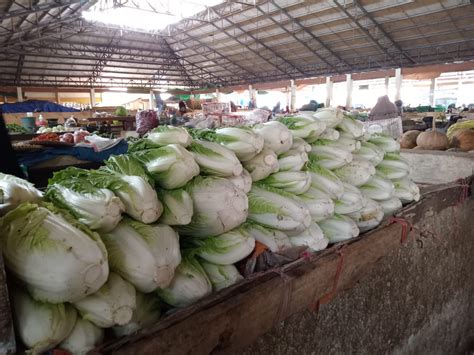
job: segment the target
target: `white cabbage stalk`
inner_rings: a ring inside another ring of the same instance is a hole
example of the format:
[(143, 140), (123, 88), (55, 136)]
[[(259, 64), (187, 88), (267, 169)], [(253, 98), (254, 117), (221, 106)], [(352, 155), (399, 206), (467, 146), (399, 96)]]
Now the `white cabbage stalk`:
[(363, 195), (371, 199), (378, 201), (390, 199), (394, 195), (395, 191), (394, 185), (392, 181), (384, 178), (378, 174), (372, 176), (369, 181), (365, 184), (359, 187), (359, 188)]
[(96, 326), (90, 322), (84, 319), (78, 318), (75, 325), (73, 329), (67, 338), (63, 340), (59, 346), (60, 349), (65, 350), (75, 355), (85, 355), (103, 342), (104, 336), (104, 330)]
[(335, 206), (333, 201), (328, 194), (324, 192), (313, 187), (311, 187), (307, 192), (298, 196), (298, 197), (307, 207), (310, 212), (313, 221), (318, 222), (322, 220), (326, 219), (330, 217), (334, 214), (334, 210)]
[(326, 129), (319, 137), (319, 139), (334, 141), (337, 141), (340, 137), (340, 132), (333, 128), (326, 128)]
[(335, 201), (335, 206), (334, 210), (336, 214), (349, 214), (358, 211), (364, 207), (363, 202), (363, 197), (360, 191), (355, 187), (344, 182), (344, 193), (339, 199)]
[(331, 107), (327, 107), (325, 108), (321, 108), (316, 111), (313, 115), (314, 119), (321, 121), (325, 123), (327, 128), (333, 128), (340, 124), (343, 121), (344, 117), (344, 111), (339, 108)]
[(300, 171), (309, 160), (308, 155), (305, 151), (300, 151), (292, 149), (287, 152), (281, 154), (278, 158), (279, 167), (279, 171)]
[(402, 203), (408, 203), (414, 201), (419, 201), (420, 197), (420, 191), (418, 186), (414, 182), (407, 178), (403, 178), (401, 179), (393, 180), (395, 188), (395, 192), (394, 196), (400, 199)]
[(337, 128), (343, 132), (350, 134), (353, 138), (358, 139), (363, 137), (364, 133), (364, 128), (363, 123), (359, 121), (353, 117), (347, 114), (344, 114), (343, 120), (338, 124)]
[(245, 222), (242, 226), (255, 240), (263, 244), (271, 251), (275, 253), (279, 253), (283, 252), (288, 249), (292, 246), (290, 242), (289, 237), (282, 231), (263, 226), (257, 223), (250, 221)]
[(310, 118), (300, 117), (282, 117), (277, 120), (282, 123), (289, 128), (293, 136), (305, 139), (311, 141), (316, 140), (319, 135), (326, 129), (326, 125), (324, 122), (315, 120)]
[(335, 243), (347, 240), (353, 238), (357, 237), (359, 234), (359, 230), (356, 223), (352, 219), (348, 217), (343, 215), (339, 215), (335, 214), (334, 216), (318, 223), (323, 231), (325, 237), (329, 239), (329, 243)]
[(373, 144), (374, 144), (380, 148), (386, 153), (398, 153), (400, 150), (400, 144), (394, 139), (390, 136), (382, 135), (377, 134), (379, 135), (372, 135), (368, 141)]
[(0, 216), (15, 208), (23, 202), (39, 202), (42, 198), (42, 193), (35, 188), (33, 184), (27, 181), (11, 175), (0, 173)]
[(166, 190), (158, 190), (159, 197), (164, 206), (164, 210), (159, 220), (159, 223), (170, 225), (185, 225), (190, 223), (193, 215), (193, 202), (188, 192), (181, 188), (182, 189)]
[(24, 203), (9, 213), (1, 220), (0, 231), (0, 241), (6, 266), (14, 276), (25, 284), (34, 298), (41, 301), (55, 303), (75, 301), (96, 291), (106, 282), (109, 272), (106, 250), (98, 235), (73, 219), (56, 214), (45, 208), (29, 203)]
[(177, 144), (181, 145), (185, 147), (189, 146), (193, 140), (190, 134), (185, 128), (168, 125), (163, 125), (155, 128), (148, 133), (146, 137), (147, 138), (154, 143), (161, 145)]
[(273, 174), (261, 181), (261, 183), (271, 187), (278, 188), (290, 193), (299, 194), (305, 193), (309, 189), (311, 185), (311, 174), (306, 171), (281, 171)]
[(257, 125), (252, 129), (259, 134), (264, 138), (264, 148), (268, 149), (275, 152), (278, 155), (287, 151), (290, 149), (293, 143), (293, 135), (287, 127), (283, 124), (279, 122), (275, 121), (271, 121), (261, 124)]
[(102, 328), (107, 328), (116, 325), (122, 325), (126, 324), (131, 320), (133, 311), (136, 306), (135, 288), (116, 273), (110, 272), (108, 281), (95, 293), (73, 303), (76, 308), (84, 319), (91, 322), (95, 325)]
[(395, 197), (386, 200), (378, 201), (378, 203), (382, 206), (385, 216), (391, 216), (403, 208), (402, 203), (399, 198)]
[(195, 247), (194, 252), (203, 259), (209, 262), (221, 265), (230, 265), (236, 263), (249, 255), (253, 250), (255, 246), (255, 239), (242, 228), (237, 228), (220, 235), (207, 238), (194, 238), (191, 242)]
[(260, 135), (252, 131), (252, 129), (244, 127), (225, 127), (223, 128), (219, 128), (215, 130), (215, 139), (214, 141), (223, 145), (230, 150), (234, 152), (237, 157), (240, 161), (248, 161), (257, 155), (263, 148), (264, 144), (264, 138)]
[(273, 173), (277, 172), (279, 169), (279, 165), (278, 158), (276, 154), (273, 150), (268, 149), (264, 149), (252, 159), (248, 161), (243, 163), (244, 167), (250, 174), (253, 182), (255, 182), (264, 179)]
[(340, 147), (336, 147), (333, 143), (335, 142), (324, 140), (319, 140), (312, 144), (312, 149), (310, 155), (310, 160), (313, 160), (323, 167), (332, 170), (344, 166), (352, 161), (352, 154), (348, 151)]
[(295, 236), (290, 237), (291, 244), (294, 246), (304, 246), (308, 247), (311, 251), (317, 251), (322, 250), (326, 248), (329, 242), (329, 240), (324, 236), (323, 232), (319, 226), (314, 222), (313, 221), (309, 227), (306, 230), (299, 234)]
[(311, 161), (307, 166), (307, 170), (311, 175), (311, 186), (325, 193), (332, 199), (337, 199), (341, 197), (344, 192), (344, 187), (342, 181), (331, 171)]
[(375, 167), (369, 162), (360, 158), (356, 158), (351, 162), (342, 167), (334, 170), (334, 173), (338, 176), (340, 180), (354, 186), (361, 186), (367, 183), (373, 175), (375, 175), (376, 171)]
[(220, 265), (208, 262), (209, 261), (201, 261), (201, 264), (212, 284), (214, 291), (218, 291), (225, 288), (229, 287), (243, 279), (243, 276), (238, 272), (237, 268), (233, 265)]
[(101, 235), (109, 253), (109, 263), (112, 270), (117, 273), (136, 287), (140, 292), (151, 292), (159, 288), (167, 287), (172, 279), (176, 268), (179, 264), (181, 260), (181, 256), (179, 246), (179, 236), (171, 227), (159, 224), (153, 225), (147, 225), (128, 219), (124, 219), (112, 232)]
[(242, 174), (238, 175), (240, 176), (235, 176), (227, 178), (229, 180), (237, 187), (246, 193), (250, 191), (252, 184), (252, 177), (249, 172), (245, 169), (243, 169)]
[(177, 269), (174, 277), (168, 288), (158, 290), (158, 296), (168, 304), (175, 307), (185, 307), (195, 302), (208, 295), (212, 292), (212, 285), (205, 271), (196, 259), (190, 256), (185, 256)]
[(10, 290), (12, 295), (13, 311), (13, 315), (16, 326), (16, 332), (31, 354), (40, 354), (55, 347), (69, 335), (73, 329), (77, 318), (76, 312), (72, 306), (66, 303), (52, 304), (35, 301), (25, 291), (15, 288)]
[(241, 174), (243, 169), (241, 164), (234, 152), (223, 146), (217, 143), (201, 140), (196, 140), (187, 148), (192, 152), (196, 162), (200, 167), (201, 173), (224, 177), (237, 176)]
[(364, 197), (364, 207), (358, 211), (347, 215), (352, 218), (356, 223), (361, 233), (372, 229), (378, 226), (381, 222), (384, 216), (383, 208), (380, 204), (368, 198)]
[(280, 190), (267, 187), (252, 186), (252, 188), (248, 195), (249, 201), (249, 213), (248, 218), (267, 227), (278, 229), (288, 234), (293, 233), (297, 234), (308, 228), (311, 222), (311, 216), (309, 211), (304, 204), (295, 200), (292, 194), (286, 193)]
[(120, 337), (132, 334), (141, 329), (143, 329), (153, 325), (158, 321), (161, 315), (161, 306), (160, 301), (157, 295), (153, 293), (149, 294), (145, 294), (138, 291), (136, 293), (136, 307), (133, 313), (131, 321), (125, 325), (121, 326), (116, 326), (112, 328), (115, 336)]
[(353, 153), (353, 155), (366, 160), (373, 164), (375, 166), (377, 166), (383, 159), (384, 155), (384, 151), (376, 145), (372, 143), (368, 142), (362, 142), (360, 148), (357, 152)]
[(200, 170), (198, 165), (194, 159), (193, 155), (180, 145), (173, 144), (158, 148), (145, 150), (134, 152), (133, 156), (139, 160), (145, 167), (148, 172), (160, 187), (168, 189), (175, 189), (183, 186), (195, 176), (199, 174)]
[(293, 143), (291, 147), (291, 150), (296, 150), (300, 152), (304, 152), (309, 153), (311, 150), (311, 145), (304, 140), (304, 139), (297, 137), (293, 137)]
[(193, 201), (193, 208), (194, 212), (191, 223), (185, 226), (179, 226), (178, 229), (181, 234), (196, 237), (202, 237), (215, 236), (224, 233), (237, 227), (247, 219), (248, 207), (248, 199), (244, 191), (240, 189), (227, 179), (216, 177), (200, 177), (194, 179), (191, 183), (186, 186), (186, 190)]
[(405, 177), (409, 175), (410, 169), (409, 163), (398, 154), (388, 153), (384, 155), (384, 159), (377, 165), (377, 170), (384, 176), (389, 179), (400, 179)]
[(361, 147), (361, 142), (353, 138), (344, 136), (342, 136), (337, 140), (338, 147), (342, 147), (342, 148), (347, 150), (352, 153), (353, 152), (358, 151)]

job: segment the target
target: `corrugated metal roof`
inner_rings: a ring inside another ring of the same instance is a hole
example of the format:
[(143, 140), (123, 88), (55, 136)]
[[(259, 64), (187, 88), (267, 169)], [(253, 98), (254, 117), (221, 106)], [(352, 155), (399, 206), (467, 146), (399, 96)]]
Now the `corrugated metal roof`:
[[(394, 0), (334, 0), (330, 1), (258, 0), (227, 1), (155, 33), (107, 26), (82, 20), (81, 12), (90, 8), (97, 1), (87, 0), (0, 0), (0, 83), (6, 85), (37, 86), (147, 86), (178, 85), (192, 87), (219, 85), (231, 85), (348, 73), (387, 68), (406, 67), (474, 59), (474, 7), (469, 0)], [(116, 6), (137, 6), (141, 0), (109, 0)]]

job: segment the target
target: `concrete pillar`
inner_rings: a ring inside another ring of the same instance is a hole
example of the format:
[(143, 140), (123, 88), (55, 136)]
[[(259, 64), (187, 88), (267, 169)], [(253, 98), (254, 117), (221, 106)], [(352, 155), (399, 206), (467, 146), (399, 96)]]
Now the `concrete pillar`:
[(155, 108), (156, 108), (156, 103), (155, 99), (154, 92), (153, 90), (150, 90), (149, 95), (149, 109), (152, 110)]
[(252, 85), (249, 85), (248, 92), (249, 90), (249, 99), (252, 108), (256, 108), (257, 100), (257, 91), (254, 89), (253, 89)]
[(294, 82), (294, 80), (290, 80), (290, 105), (289, 105), (291, 113), (296, 111), (296, 86)]
[(331, 80), (331, 77), (326, 77), (326, 88), (327, 94), (326, 98), (325, 107), (330, 107), (333, 99), (333, 84)]
[(216, 99), (218, 103), (219, 102), (221, 101), (221, 96), (219, 88), (216, 88), (216, 93), (215, 91), (216, 95)]
[(435, 104), (435, 94), (434, 96), (436, 83), (436, 78), (432, 78), (431, 80), (429, 92), (429, 102), (431, 106), (434, 106)]
[(402, 80), (403, 79), (401, 71), (401, 68), (397, 68), (395, 71), (396, 86), (395, 101), (401, 99)]
[(385, 84), (384, 82), (385, 89), (385, 93), (388, 97), (389, 93), (389, 81), (390, 77), (388, 76), (386, 76), (385, 79)]
[(346, 102), (345, 107), (348, 109), (352, 107), (352, 101), (353, 85), (353, 81), (351, 75), (352, 74), (346, 74)]
[(21, 87), (17, 87), (17, 101), (19, 102), (23, 102), (22, 88)]
[(60, 104), (60, 98), (59, 91), (56, 91), (55, 93), (55, 97), (56, 103)]
[(90, 90), (90, 102), (91, 108), (96, 106), (95, 94), (95, 90), (96, 89), (92, 88)]

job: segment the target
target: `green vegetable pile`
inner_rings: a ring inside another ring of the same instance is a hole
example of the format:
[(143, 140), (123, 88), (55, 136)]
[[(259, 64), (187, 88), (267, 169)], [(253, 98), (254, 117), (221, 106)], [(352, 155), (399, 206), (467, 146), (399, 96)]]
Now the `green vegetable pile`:
[(6, 124), (7, 131), (11, 134), (20, 134), (25, 133), (23, 134), (30, 133), (30, 131), (22, 126), (15, 123), (11, 123), (13, 124)]
[(419, 199), (419, 189), (408, 177), (410, 165), (400, 156), (398, 143), (390, 137), (367, 135), (361, 123), (339, 109), (325, 108), (310, 116), (286, 117), (252, 127), (233, 127), (189, 131), (182, 127), (160, 126), (130, 145), (128, 154), (110, 157), (99, 170), (85, 170), (71, 167), (55, 173), (43, 195), (29, 182), (0, 173), (0, 245), (8, 272), (19, 283), (12, 289), (13, 305), (18, 335), (32, 354), (59, 348), (75, 353), (86, 353), (104, 340), (104, 329), (109, 328), (118, 337), (130, 334), (157, 322), (164, 309), (188, 306), (213, 292), (237, 283), (243, 278), (235, 265), (253, 253), (258, 242), (271, 252), (283, 254), (295, 246), (315, 253), (331, 244), (350, 239), (379, 225), (383, 217), (394, 213), (406, 203)]

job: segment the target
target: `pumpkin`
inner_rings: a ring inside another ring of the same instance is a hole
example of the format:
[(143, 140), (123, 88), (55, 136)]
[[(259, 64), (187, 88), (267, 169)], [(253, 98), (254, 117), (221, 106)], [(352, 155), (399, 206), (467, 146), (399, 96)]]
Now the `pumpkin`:
[(450, 146), (453, 148), (457, 148), (463, 151), (469, 151), (474, 150), (474, 129), (472, 128), (470, 129), (463, 129), (457, 130), (453, 133)]
[(445, 150), (448, 148), (449, 142), (446, 134), (436, 131), (435, 123), (435, 119), (433, 117), (433, 126), (431, 131), (427, 131), (423, 132), (417, 136), (416, 141), (417, 146), (421, 149), (430, 150)]
[(419, 134), (421, 134), (421, 131), (415, 130), (410, 130), (406, 132), (399, 138), (400, 147), (406, 149), (411, 149), (417, 146), (416, 140)]

